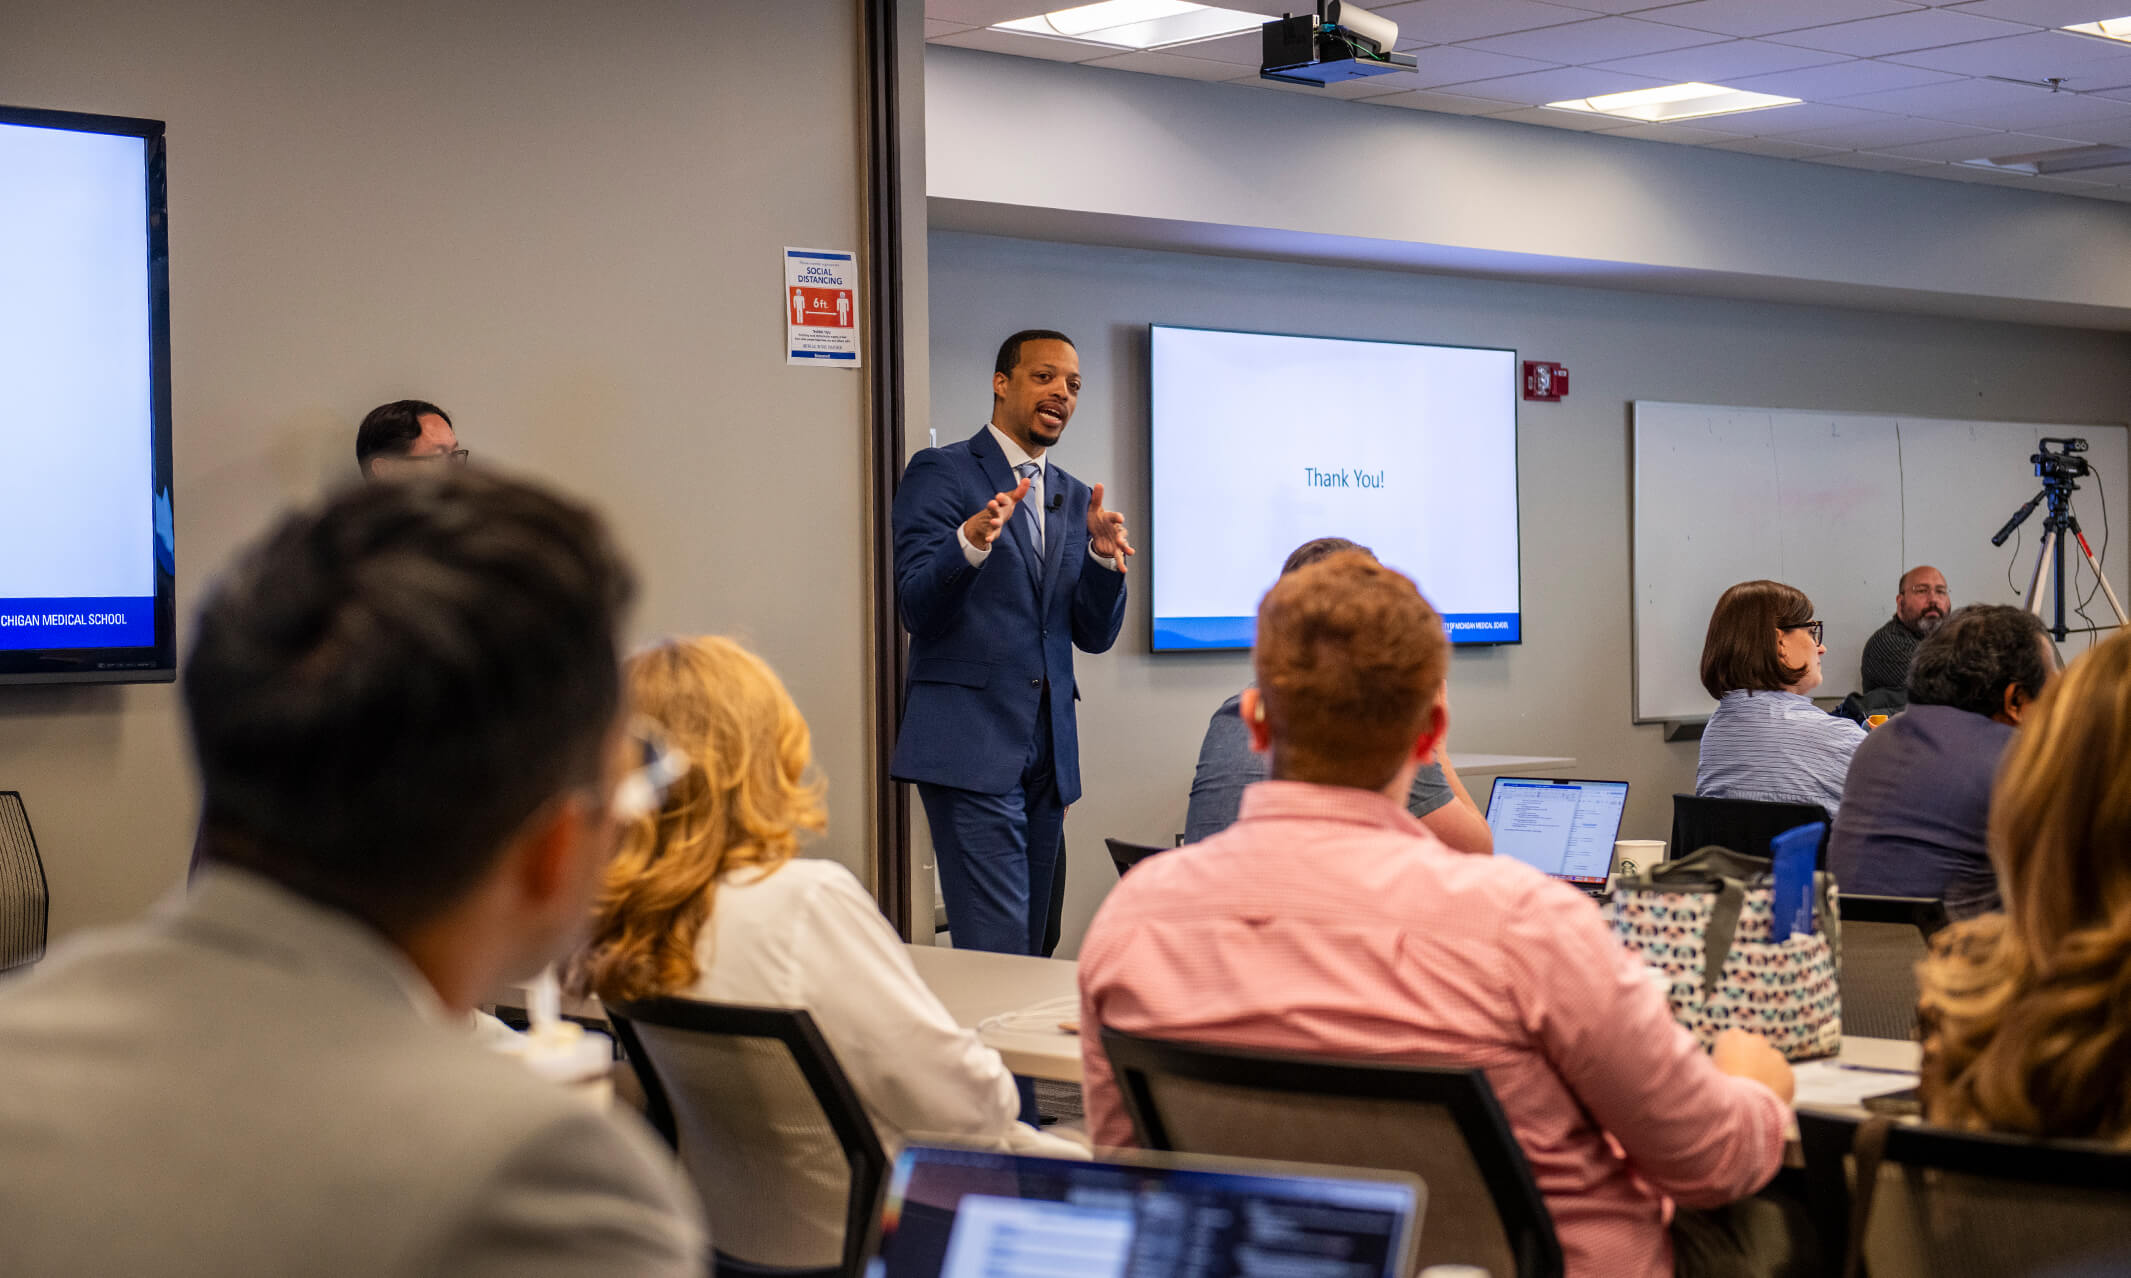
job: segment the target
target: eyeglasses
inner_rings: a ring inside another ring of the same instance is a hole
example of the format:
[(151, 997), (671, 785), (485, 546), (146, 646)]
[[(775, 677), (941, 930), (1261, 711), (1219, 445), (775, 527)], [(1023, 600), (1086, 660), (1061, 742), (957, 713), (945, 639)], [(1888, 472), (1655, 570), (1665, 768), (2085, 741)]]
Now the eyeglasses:
[(401, 460), (417, 463), (442, 463), (450, 465), (466, 465), (470, 458), (470, 449), (460, 448), (451, 451), (417, 456), (409, 455), (403, 456)]
[(619, 783), (609, 808), (617, 820), (626, 824), (658, 812), (672, 788), (687, 772), (690, 765), (688, 757), (670, 742), (663, 729), (655, 720), (640, 715), (630, 722), (629, 736), (640, 763)]
[(1780, 626), (1780, 630), (1807, 630), (1815, 646), (1821, 646), (1824, 630), (1824, 623), (1818, 619), (1794, 625)]

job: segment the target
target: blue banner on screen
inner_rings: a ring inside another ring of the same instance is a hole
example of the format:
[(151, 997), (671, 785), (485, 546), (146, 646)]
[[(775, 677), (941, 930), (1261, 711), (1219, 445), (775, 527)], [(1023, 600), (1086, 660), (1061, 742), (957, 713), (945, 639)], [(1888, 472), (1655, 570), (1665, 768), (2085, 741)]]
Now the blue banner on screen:
[[(1227, 650), (1248, 648), (1254, 645), (1255, 616), (1227, 617), (1155, 618), (1154, 648), (1158, 651), (1183, 650)], [(1519, 614), (1450, 614), (1442, 618), (1453, 643), (1493, 643), (1518, 642), (1521, 636)]]
[(155, 601), (152, 596), (141, 598), (78, 598), (0, 599), (0, 649), (68, 649), (151, 646), (154, 641)]
[(1341, 537), (1360, 544), (1414, 580), (1441, 615), (1454, 644), (1521, 642), (1515, 351), (1233, 332), (1156, 326), (1150, 335), (1153, 647), (1155, 651), (1248, 648), (1258, 603), (1295, 547), (1321, 537)]

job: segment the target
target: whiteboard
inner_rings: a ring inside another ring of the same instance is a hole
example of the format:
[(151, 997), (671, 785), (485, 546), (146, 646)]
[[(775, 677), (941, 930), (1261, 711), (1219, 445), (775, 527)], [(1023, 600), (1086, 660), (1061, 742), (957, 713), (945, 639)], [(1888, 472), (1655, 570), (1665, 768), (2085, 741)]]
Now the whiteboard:
[[(1815, 696), (1839, 697), (1857, 689), (1863, 642), (1892, 615), (1898, 578), (1909, 567), (1928, 562), (1945, 573), (1955, 605), (1980, 602), (2022, 604), (2040, 540), (2042, 508), (2000, 549), (1988, 539), (2041, 486), (2028, 460), (2041, 438), (2072, 436), (2088, 439), (2094, 473), (2081, 481), (2072, 506), (2120, 596), (2131, 598), (2130, 548), (2107, 544), (2131, 536), (2131, 448), (2124, 425), (2038, 425), (1635, 401), (1633, 408), (1633, 614), (1635, 721), (1700, 719), (1715, 708), (1699, 681), (1699, 660), (1711, 609), (1724, 589), (1740, 581), (1769, 577), (1805, 590), (1825, 628), (1824, 682)], [(2082, 597), (2095, 585), (2074, 547), (2067, 565)], [(2095, 625), (2114, 622), (2105, 599), (2096, 593), (2086, 611)], [(2066, 655), (2085, 649), (2092, 637), (2074, 635), (2065, 645)], [(2069, 626), (2089, 624), (2068, 610)]]

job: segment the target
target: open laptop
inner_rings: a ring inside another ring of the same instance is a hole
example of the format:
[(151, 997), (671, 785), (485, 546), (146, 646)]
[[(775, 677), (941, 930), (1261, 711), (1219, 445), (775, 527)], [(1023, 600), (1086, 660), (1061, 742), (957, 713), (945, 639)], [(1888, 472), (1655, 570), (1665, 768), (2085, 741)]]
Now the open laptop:
[(1229, 1278), (1274, 1274), (1305, 1278), (1402, 1278), (1411, 1271), (1426, 1191), (1412, 1175), (1164, 1154), (1132, 1156), (1132, 1161), (1073, 1161), (992, 1152), (912, 1146), (901, 1151), (890, 1174), (867, 1278)]
[(1621, 824), (1628, 788), (1626, 781), (1499, 777), (1493, 783), (1487, 815), (1497, 855), (1509, 856), (1596, 896), (1603, 893), (1612, 864), (1613, 847)]

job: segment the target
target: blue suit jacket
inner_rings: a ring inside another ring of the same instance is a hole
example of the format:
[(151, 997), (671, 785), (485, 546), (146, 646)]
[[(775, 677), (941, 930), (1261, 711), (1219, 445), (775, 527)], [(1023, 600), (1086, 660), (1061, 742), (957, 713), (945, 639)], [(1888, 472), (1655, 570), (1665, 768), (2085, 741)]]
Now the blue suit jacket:
[(966, 441), (921, 451), (909, 461), (893, 507), (894, 549), (900, 616), (912, 639), (903, 721), (890, 768), (895, 778), (997, 795), (1019, 785), (1045, 686), (1050, 699), (1054, 766), (1062, 803), (1080, 796), (1072, 648), (1101, 653), (1112, 646), (1121, 628), (1126, 600), (1124, 576), (1089, 561), (1086, 513), (1091, 489), (1054, 464), (1046, 463), (1046, 498), (1058, 507), (1044, 512), (1044, 564), (1038, 565), (1017, 510), (981, 568), (968, 566), (956, 530), (994, 496), (1018, 484), (988, 427)]

